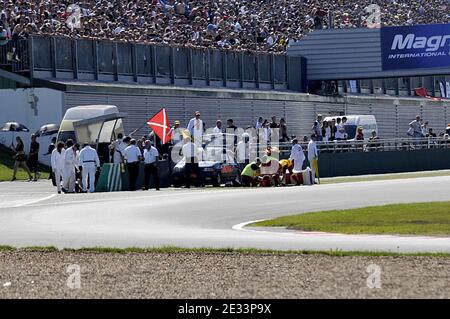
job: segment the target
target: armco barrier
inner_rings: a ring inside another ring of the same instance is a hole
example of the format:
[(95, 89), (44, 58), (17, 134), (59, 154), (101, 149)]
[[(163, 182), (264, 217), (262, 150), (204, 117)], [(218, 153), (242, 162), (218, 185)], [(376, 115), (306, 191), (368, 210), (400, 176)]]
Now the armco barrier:
[(409, 151), (367, 152), (322, 153), (321, 152), (319, 159), (320, 177), (351, 176), (359, 175), (396, 173), (411, 172), (433, 170), (450, 169), (450, 149), (426, 149), (422, 150)]

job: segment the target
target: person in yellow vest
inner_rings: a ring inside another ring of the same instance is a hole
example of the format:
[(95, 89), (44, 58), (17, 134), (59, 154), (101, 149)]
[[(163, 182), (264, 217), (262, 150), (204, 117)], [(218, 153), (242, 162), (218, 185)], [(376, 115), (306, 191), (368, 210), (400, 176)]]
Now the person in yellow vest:
[(278, 158), (279, 158), (277, 155), (279, 152), (277, 148), (270, 148), (270, 147), (266, 149), (266, 154), (263, 158), (261, 168), (261, 175), (270, 177), (270, 181), (276, 186), (280, 185), (279, 174), (280, 170), (280, 166)]
[(291, 176), (293, 173), (294, 164), (293, 163), (290, 159), (283, 159), (279, 161), (280, 170), (279, 173), (281, 176), (281, 181), (283, 185), (290, 184), (290, 179), (287, 175)]
[(252, 186), (256, 187), (258, 184), (258, 177), (261, 165), (261, 160), (257, 157), (254, 162), (252, 162), (245, 166), (241, 173), (241, 179), (243, 186)]

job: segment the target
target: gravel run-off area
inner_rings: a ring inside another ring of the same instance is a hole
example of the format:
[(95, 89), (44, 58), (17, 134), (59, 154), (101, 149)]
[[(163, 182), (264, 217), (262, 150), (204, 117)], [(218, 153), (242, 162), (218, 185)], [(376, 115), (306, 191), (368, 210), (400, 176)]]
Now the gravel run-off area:
[[(450, 298), (450, 258), (442, 257), (397, 257), (337, 256), (298, 254), (259, 254), (190, 252), (176, 253), (102, 253), (61, 251), (47, 252), (15, 250), (0, 252), (0, 298)], [(78, 265), (80, 270), (80, 287), (77, 288), (76, 272)], [(381, 284), (381, 288), (374, 288), (377, 284)]]

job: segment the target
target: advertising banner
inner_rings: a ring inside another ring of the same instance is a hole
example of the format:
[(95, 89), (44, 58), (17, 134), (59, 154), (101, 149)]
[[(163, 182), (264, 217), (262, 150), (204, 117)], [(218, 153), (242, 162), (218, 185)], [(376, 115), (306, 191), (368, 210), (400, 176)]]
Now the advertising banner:
[(382, 67), (383, 71), (406, 69), (450, 67), (450, 24), (434, 24), (430, 25), (405, 26), (393, 27), (385, 27), (380, 29), (381, 37), (381, 45)]

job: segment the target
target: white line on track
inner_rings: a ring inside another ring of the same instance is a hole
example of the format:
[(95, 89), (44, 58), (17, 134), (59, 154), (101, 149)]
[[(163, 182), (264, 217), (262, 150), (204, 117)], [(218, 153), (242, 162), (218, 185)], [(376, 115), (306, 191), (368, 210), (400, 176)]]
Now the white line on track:
[(33, 204), (50, 199), (56, 196), (56, 194), (52, 194), (52, 195), (47, 196), (43, 198), (38, 199), (30, 201), (29, 201), (15, 205), (14, 207), (20, 207)]
[(250, 221), (242, 223), (232, 226), (233, 231), (234, 230), (243, 231), (258, 232), (257, 230), (245, 229), (244, 227), (250, 224), (261, 222), (266, 220), (268, 219), (264, 219), (260, 220)]
[[(69, 201), (56, 202), (33, 205), (33, 207), (38, 207), (51, 205), (52, 206), (56, 205), (85, 204), (94, 203), (122, 201), (131, 199), (135, 200), (148, 199), (157, 199), (161, 198), (172, 197), (176, 195), (188, 195), (192, 197), (197, 196), (204, 196), (204, 192), (199, 190), (200, 191), (179, 191), (173, 192), (157, 195), (153, 192), (142, 192), (143, 195), (139, 195), (140, 192), (111, 192), (111, 196), (107, 196), (100, 198), (95, 198), (83, 200)], [(48, 198), (52, 198), (54, 196), (59, 196), (65, 198), (71, 196), (75, 198), (78, 196), (90, 196), (98, 194), (108, 194), (106, 193), (95, 193), (93, 194), (62, 194), (60, 195), (54, 194), (48, 197)], [(24, 204), (17, 205), (11, 206), (0, 206), (0, 209), (15, 207), (22, 207), (20, 206), (35, 204), (46, 199), (48, 199), (44, 198), (36, 201), (30, 201)], [(217, 192), (222, 191), (225, 193), (230, 194), (234, 192), (239, 192), (241, 189), (224, 189), (222, 190), (216, 190)], [(139, 194), (130, 198), (129, 193)], [(117, 196), (122, 194), (120, 193), (126, 193), (122, 196)], [(257, 189), (252, 190), (257, 192)]]
[(410, 237), (415, 239), (426, 240), (433, 240), (450, 239), (448, 236), (432, 236), (402, 235), (380, 234), (352, 234), (334, 233), (315, 231), (302, 231), (284, 232), (272, 230), (268, 230), (250, 229), (245, 227), (251, 224), (262, 222), (268, 219), (263, 219), (261, 220), (257, 220), (245, 222), (232, 226), (233, 230), (249, 232), (255, 233), (270, 234), (274, 235), (275, 234), (282, 236), (321, 236), (340, 237), (363, 238), (392, 239), (397, 238), (406, 238)]

